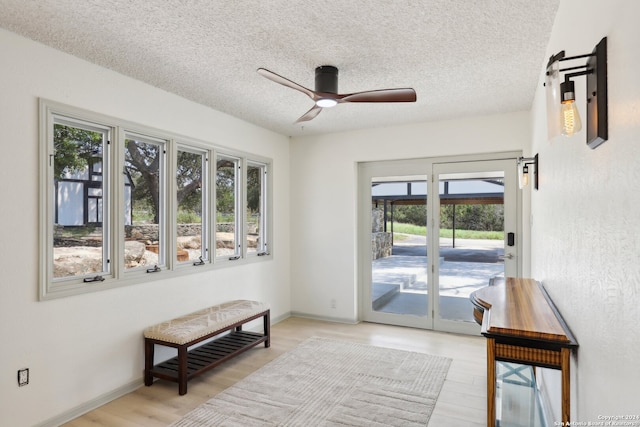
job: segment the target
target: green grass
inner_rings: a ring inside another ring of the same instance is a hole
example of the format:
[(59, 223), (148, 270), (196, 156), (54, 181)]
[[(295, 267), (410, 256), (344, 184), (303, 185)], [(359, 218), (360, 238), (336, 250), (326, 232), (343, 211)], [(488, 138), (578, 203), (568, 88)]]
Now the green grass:
[[(504, 240), (504, 232), (500, 231), (486, 231), (464, 230), (456, 229), (456, 238), (465, 239)], [(418, 226), (410, 224), (394, 223), (394, 233), (411, 234), (413, 235), (426, 236), (426, 226)], [(453, 234), (453, 230), (449, 229), (440, 229), (440, 237), (448, 238), (452, 238)], [(391, 230), (391, 223), (387, 222), (387, 230)]]
[(201, 224), (202, 220), (200, 216), (195, 212), (191, 211), (179, 210), (177, 214), (177, 224)]
[(99, 232), (101, 229), (94, 226), (88, 225), (90, 226), (76, 226), (64, 227), (60, 237), (69, 238), (80, 238), (85, 237), (93, 233), (97, 228)]
[(216, 222), (219, 223), (231, 223), (235, 222), (235, 215), (232, 213), (224, 213), (218, 212), (216, 216)]
[[(500, 231), (488, 231), (466, 230), (456, 230), (456, 238), (467, 239), (495, 240), (504, 240), (504, 232)], [(452, 238), (453, 234), (453, 230), (449, 229), (440, 229), (440, 237)]]

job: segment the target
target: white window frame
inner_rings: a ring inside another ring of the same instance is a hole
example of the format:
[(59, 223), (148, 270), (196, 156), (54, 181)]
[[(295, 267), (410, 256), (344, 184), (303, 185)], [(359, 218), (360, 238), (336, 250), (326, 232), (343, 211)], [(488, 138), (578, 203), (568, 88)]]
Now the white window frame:
[[(39, 222), (40, 238), (40, 298), (44, 299), (53, 295), (72, 295), (83, 291), (88, 287), (100, 288), (103, 281), (114, 277), (113, 252), (113, 217), (111, 213), (111, 180), (113, 140), (116, 134), (116, 129), (105, 121), (97, 120), (89, 115), (80, 114), (76, 111), (62, 110), (56, 111), (48, 105), (40, 104), (40, 183), (39, 189), (40, 197), (40, 218)], [(103, 239), (102, 243), (103, 257), (103, 271), (96, 273), (55, 278), (53, 272), (54, 267), (53, 252), (55, 200), (51, 185), (54, 181), (54, 162), (55, 154), (53, 129), (56, 124), (102, 133), (106, 136), (103, 144), (102, 163), (102, 223)], [(84, 281), (100, 277), (97, 281), (87, 282)]]
[[(272, 160), (226, 147), (218, 146), (213, 142), (192, 139), (179, 135), (44, 99), (39, 99), (40, 162), (41, 172), (39, 180), (40, 212), (39, 225), (40, 247), (39, 300), (46, 300), (165, 279), (248, 262), (258, 262), (273, 258), (273, 245), (265, 239), (272, 236), (272, 183), (271, 176)], [(105, 151), (102, 175), (103, 183), (103, 223), (106, 228), (103, 234), (103, 242), (109, 262), (110, 273), (101, 275), (105, 280), (86, 283), (83, 276), (59, 280), (53, 280), (53, 193), (52, 189), (53, 173), (53, 140), (53, 125), (56, 117), (67, 119), (69, 125), (83, 124), (82, 128), (97, 129), (108, 132), (109, 142)], [(125, 200), (124, 170), (125, 160), (124, 148), (125, 140), (130, 137), (159, 142), (164, 145), (161, 185), (162, 214), (159, 228), (161, 246), (159, 267), (161, 271), (147, 275), (147, 268), (126, 269), (124, 264)], [(208, 213), (203, 215), (203, 237), (206, 241), (209, 256), (205, 263), (195, 263), (177, 262), (177, 207), (175, 175), (178, 149), (206, 154), (207, 164), (207, 178), (203, 178), (204, 205)], [(218, 155), (237, 160), (235, 191), (236, 217), (236, 243), (239, 247), (232, 263), (227, 257), (216, 257), (215, 245), (216, 215), (215, 197), (216, 181), (215, 169)], [(247, 163), (264, 165), (267, 179), (262, 182), (264, 195), (261, 208), (265, 214), (261, 218), (261, 232), (265, 232), (264, 243), (270, 249), (261, 256), (246, 256), (246, 227), (242, 224), (245, 220), (247, 204), (245, 196)]]

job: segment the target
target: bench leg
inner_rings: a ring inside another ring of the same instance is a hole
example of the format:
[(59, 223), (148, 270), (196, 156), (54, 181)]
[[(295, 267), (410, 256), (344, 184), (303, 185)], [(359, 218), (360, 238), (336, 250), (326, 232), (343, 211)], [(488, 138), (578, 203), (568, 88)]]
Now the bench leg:
[(265, 314), (263, 319), (264, 327), (264, 334), (265, 334), (267, 338), (264, 344), (266, 349), (270, 347), (270, 310), (267, 310), (266, 314)]
[(154, 358), (154, 349), (155, 345), (149, 340), (145, 338), (145, 363), (144, 378), (144, 382), (146, 386), (151, 386), (153, 382), (153, 377), (151, 373), (151, 369), (153, 368)]
[(179, 391), (179, 395), (183, 395), (187, 393), (187, 346), (183, 345), (178, 347), (178, 377)]

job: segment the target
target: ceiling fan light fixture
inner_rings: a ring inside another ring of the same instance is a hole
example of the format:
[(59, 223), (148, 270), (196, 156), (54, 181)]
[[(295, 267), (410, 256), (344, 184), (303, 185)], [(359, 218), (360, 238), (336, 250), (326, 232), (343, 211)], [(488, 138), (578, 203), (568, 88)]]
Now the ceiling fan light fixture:
[(338, 103), (335, 99), (329, 98), (321, 98), (316, 101), (316, 105), (319, 107), (324, 108), (329, 108), (334, 107)]

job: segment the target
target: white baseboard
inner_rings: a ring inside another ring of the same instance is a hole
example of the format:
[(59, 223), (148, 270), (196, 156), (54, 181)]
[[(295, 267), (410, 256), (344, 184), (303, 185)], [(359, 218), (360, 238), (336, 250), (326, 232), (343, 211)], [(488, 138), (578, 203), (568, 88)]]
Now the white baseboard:
[(354, 319), (343, 318), (323, 316), (314, 315), (306, 313), (293, 311), (291, 313), (291, 317), (298, 317), (311, 319), (316, 320), (326, 321), (338, 323), (355, 324), (359, 323), (359, 321)]
[(276, 324), (292, 316), (291, 312), (287, 312), (277, 317), (273, 317), (269, 320), (271, 320), (271, 325), (272, 325)]
[(60, 414), (43, 422), (36, 425), (35, 427), (57, 427), (78, 417), (116, 399), (136, 390), (144, 385), (143, 379), (141, 376), (140, 378), (97, 397)]

